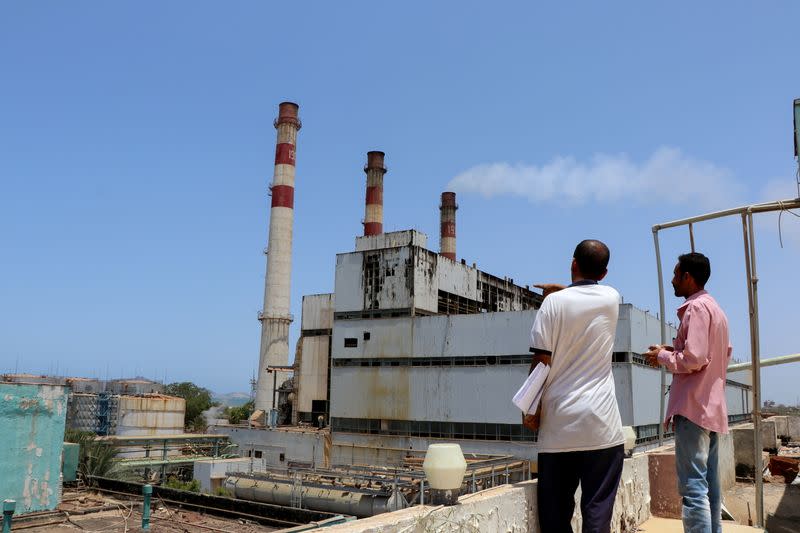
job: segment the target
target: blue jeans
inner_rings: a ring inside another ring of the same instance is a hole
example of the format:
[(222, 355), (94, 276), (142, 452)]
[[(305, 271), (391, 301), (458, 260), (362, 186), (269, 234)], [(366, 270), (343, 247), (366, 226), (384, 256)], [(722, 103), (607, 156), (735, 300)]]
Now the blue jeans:
[(678, 482), (678, 491), (682, 498), (683, 509), (682, 516), (684, 531), (688, 533), (721, 533), (721, 494), (719, 480), (718, 457), (718, 435), (695, 424), (683, 416), (674, 416), (675, 438), (675, 453)]

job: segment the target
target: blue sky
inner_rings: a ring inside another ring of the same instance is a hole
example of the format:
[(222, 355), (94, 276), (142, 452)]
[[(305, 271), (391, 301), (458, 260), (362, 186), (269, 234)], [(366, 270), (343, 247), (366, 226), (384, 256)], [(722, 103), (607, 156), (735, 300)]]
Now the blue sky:
[[(333, 291), (334, 254), (351, 250), (363, 216), (365, 152), (384, 149), (389, 170), (385, 180), (385, 230), (420, 229), (438, 247), (438, 195), (449, 187), (459, 191), (458, 255), (492, 273), (523, 283), (566, 280), (574, 243), (589, 236), (607, 241), (613, 254), (608, 281), (636, 306), (656, 311), (658, 303), (651, 225), (732, 205), (797, 196), (792, 140), (792, 100), (800, 97), (796, 28), (800, 7), (796, 2), (571, 3), (567, 6), (524, 3), (288, 3), (167, 2), (5, 2), (0, 7), (0, 223), (4, 240), (0, 252), (0, 369), (118, 377), (139, 374), (170, 380), (191, 380), (220, 392), (245, 390), (256, 365), (268, 219), (267, 186), (272, 178), (277, 104), (284, 100), (298, 101), (304, 126), (298, 137), (296, 207), (292, 294), (294, 315), (299, 318), (301, 295)], [(765, 357), (799, 352), (796, 270), (800, 253), (800, 218), (782, 216), (783, 249), (778, 243), (777, 216), (768, 215), (758, 225), (762, 350)], [(734, 219), (696, 227), (697, 247), (713, 259), (711, 289), (729, 313), (736, 356), (749, 358), (741, 231)], [(800, 364), (764, 370), (765, 399), (797, 403)], [(664, 234), (665, 270), (670, 273), (676, 255), (689, 247), (685, 230)], [(679, 301), (670, 295), (667, 304), (671, 316)]]

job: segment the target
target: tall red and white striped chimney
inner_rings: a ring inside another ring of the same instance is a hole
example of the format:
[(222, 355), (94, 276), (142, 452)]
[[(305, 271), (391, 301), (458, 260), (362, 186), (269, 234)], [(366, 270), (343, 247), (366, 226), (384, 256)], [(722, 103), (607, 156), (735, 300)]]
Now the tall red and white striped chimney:
[(385, 152), (377, 151), (369, 151), (367, 154), (367, 163), (364, 169), (367, 177), (364, 226), (364, 236), (379, 235), (383, 233), (383, 178), (386, 170), (384, 163)]
[(458, 207), (456, 203), (456, 192), (444, 192), (441, 194), (440, 217), (440, 254), (456, 262), (456, 211)]
[(298, 117), (298, 105), (291, 102), (284, 102), (279, 105), (279, 114), (274, 123), (277, 134), (274, 174), (271, 186), (271, 204), (263, 310), (258, 316), (261, 323), (261, 334), (258, 378), (256, 387), (255, 408), (266, 411), (272, 408), (275, 395), (272, 383), (282, 383), (281, 374), (276, 378), (266, 370), (270, 366), (284, 366), (288, 365), (289, 344), (288, 340), (289, 326), (292, 321), (290, 309), (291, 252), (292, 246), (296, 140), (301, 123)]

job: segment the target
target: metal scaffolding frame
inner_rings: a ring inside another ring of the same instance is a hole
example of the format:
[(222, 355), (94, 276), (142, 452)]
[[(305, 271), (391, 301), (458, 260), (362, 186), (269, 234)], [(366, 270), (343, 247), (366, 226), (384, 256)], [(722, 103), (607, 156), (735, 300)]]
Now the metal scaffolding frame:
[[(754, 448), (756, 515), (756, 526), (762, 527), (764, 523), (763, 488), (763, 480), (760, 469), (762, 444), (761, 433), (761, 392), (759, 323), (755, 239), (752, 214), (781, 211), (800, 207), (800, 197), (793, 199), (769, 202), (744, 206), (655, 225), (652, 227), (657, 266), (661, 321), (661, 344), (667, 344), (667, 333), (666, 329), (664, 287), (659, 242), (659, 231), (666, 229), (688, 225), (691, 245), (694, 251), (693, 223), (737, 215), (741, 216), (749, 312), (751, 355), (751, 369), (753, 393)], [(659, 443), (663, 442), (663, 422), (665, 417), (666, 371), (662, 365), (661, 370)]]

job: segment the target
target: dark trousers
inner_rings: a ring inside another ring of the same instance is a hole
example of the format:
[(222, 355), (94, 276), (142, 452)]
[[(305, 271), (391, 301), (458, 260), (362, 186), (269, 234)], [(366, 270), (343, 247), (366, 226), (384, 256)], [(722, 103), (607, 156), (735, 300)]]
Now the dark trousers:
[(538, 458), (538, 513), (542, 533), (572, 533), (571, 522), (575, 504), (575, 492), (580, 482), (581, 494), (582, 533), (609, 533), (614, 503), (622, 472), (624, 453), (623, 444), (605, 449), (557, 453), (539, 453)]

